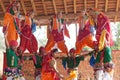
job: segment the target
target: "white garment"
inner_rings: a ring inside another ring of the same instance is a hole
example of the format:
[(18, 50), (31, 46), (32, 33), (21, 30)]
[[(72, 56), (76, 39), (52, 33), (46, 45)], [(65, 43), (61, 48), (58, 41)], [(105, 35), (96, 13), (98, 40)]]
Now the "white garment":
[[(6, 80), (13, 80), (13, 77), (11, 75), (9, 78), (8, 76)], [(19, 77), (21, 78), (17, 78), (16, 80), (25, 80), (25, 78), (23, 77)]]
[(40, 75), (38, 75), (37, 77), (36, 75), (36, 80), (41, 80), (40, 77)]
[(12, 80), (13, 78), (14, 77), (10, 76), (9, 77), (8, 76), (6, 80)]
[(113, 80), (111, 75), (107, 72), (105, 71), (103, 78), (103, 80)]
[(25, 80), (25, 78), (24, 77), (20, 77), (19, 80)]
[[(74, 78), (71, 79), (73, 80), (78, 80), (78, 70), (75, 70), (76, 77)], [(69, 72), (69, 74), (70, 74), (70, 73)]]
[(95, 80), (102, 80), (103, 78), (103, 74), (104, 76), (103, 70), (97, 70), (95, 73)]

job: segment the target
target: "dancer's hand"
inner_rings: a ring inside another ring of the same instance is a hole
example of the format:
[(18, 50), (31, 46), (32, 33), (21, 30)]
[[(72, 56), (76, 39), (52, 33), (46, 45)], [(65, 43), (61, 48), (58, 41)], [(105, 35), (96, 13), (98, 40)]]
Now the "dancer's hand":
[(64, 80), (66, 79), (62, 76), (64, 75), (59, 74), (60, 79)]
[(5, 31), (4, 34), (4, 38), (8, 37), (7, 36), (7, 31)]

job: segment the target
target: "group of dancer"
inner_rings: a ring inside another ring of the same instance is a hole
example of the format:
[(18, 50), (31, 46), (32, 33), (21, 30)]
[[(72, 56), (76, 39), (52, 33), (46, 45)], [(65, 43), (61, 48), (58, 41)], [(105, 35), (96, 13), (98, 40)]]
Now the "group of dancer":
[[(39, 20), (34, 19), (34, 11), (29, 11), (25, 16), (21, 15), (20, 14), (20, 3), (15, 1), (13, 1), (8, 7), (5, 14), (4, 18), (3, 31), (5, 39), (6, 51), (4, 55), (4, 71), (3, 80), (26, 80), (23, 76), (22, 70), (21, 68), (23, 60), (22, 55), (26, 49), (30, 52), (28, 53), (33, 53), (34, 55), (31, 59), (33, 60), (35, 67), (35, 76), (36, 80), (78, 80), (78, 67), (81, 60), (85, 60), (84, 59), (87, 55), (91, 56), (90, 65), (91, 63), (94, 71), (94, 79), (97, 80), (113, 80), (114, 65), (112, 61), (112, 57), (110, 45), (111, 47), (113, 44), (110, 22), (106, 15), (101, 12), (97, 9), (91, 8), (86, 11), (82, 11), (80, 15), (75, 22), (79, 24), (79, 31), (76, 40), (75, 48), (71, 48), (69, 52), (68, 49), (66, 45), (65, 44), (64, 35), (70, 38), (69, 32), (66, 27), (67, 23), (63, 17), (62, 18), (62, 13), (57, 14), (52, 17), (52, 18), (47, 20), (43, 22)], [(36, 29), (36, 25), (40, 25), (42, 23), (47, 23), (49, 24), (48, 29), (48, 39), (47, 43), (45, 47), (41, 46), (39, 49), (39, 52), (37, 52), (38, 48), (38, 44), (36, 39), (34, 35), (32, 34), (34, 33)], [(67, 77), (63, 76), (59, 71), (56, 64), (57, 64), (56, 59), (58, 59), (62, 60), (62, 63), (61, 63), (67, 72), (69, 76)], [(92, 51), (87, 54), (80, 54), (82, 50), (85, 46), (88, 46), (94, 50)], [(19, 35), (20, 39), (20, 44), (18, 45), (17, 39)], [(92, 40), (95, 35), (96, 40)], [(62, 53), (58, 52), (58, 49), (61, 50)]]

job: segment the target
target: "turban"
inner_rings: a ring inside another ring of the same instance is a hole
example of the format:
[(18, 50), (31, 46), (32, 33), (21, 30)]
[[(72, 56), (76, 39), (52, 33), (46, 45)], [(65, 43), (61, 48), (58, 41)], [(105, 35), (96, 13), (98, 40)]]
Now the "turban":
[(15, 40), (11, 40), (9, 44), (11, 47), (17, 46), (18, 44), (19, 43)]
[(45, 51), (45, 49), (42, 45), (39, 49), (39, 52), (44, 51)]
[(75, 49), (73, 48), (71, 49), (70, 49), (69, 53), (75, 53)]
[(56, 48), (51, 50), (52, 54), (56, 53), (57, 51), (58, 53), (58, 49)]

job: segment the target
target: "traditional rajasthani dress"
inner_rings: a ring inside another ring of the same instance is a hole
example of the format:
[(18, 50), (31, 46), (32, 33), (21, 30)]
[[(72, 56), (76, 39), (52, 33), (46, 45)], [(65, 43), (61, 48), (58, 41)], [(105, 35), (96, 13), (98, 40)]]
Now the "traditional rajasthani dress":
[(55, 80), (56, 76), (56, 73), (50, 65), (51, 59), (52, 61), (52, 57), (49, 52), (47, 55), (43, 56), (42, 70), (41, 80)]
[[(18, 36), (19, 24), (19, 19), (16, 17), (17, 18), (13, 17), (14, 13), (13, 9), (11, 8), (13, 8), (13, 4), (16, 2), (14, 1), (7, 7), (6, 11), (3, 22), (3, 33), (7, 33), (7, 39), (9, 44), (11, 42), (9, 41), (16, 40), (17, 40)], [(6, 67), (7, 69), (7, 64), (6, 66), (7, 61), (6, 54), (4, 54), (4, 64), (3, 69), (4, 71)], [(2, 79), (5, 80), (6, 80), (6, 77), (3, 75)]]
[(7, 61), (7, 66), (4, 70), (4, 75), (6, 75), (8, 79), (9, 78), (10, 78), (11, 75), (11, 78), (17, 78), (19, 76), (18, 65), (18, 57), (14, 51), (10, 48), (11, 49), (7, 49), (6, 52), (6, 61), (7, 59), (6, 63)]
[(52, 29), (50, 32), (48, 39), (48, 41), (45, 48), (47, 50), (45, 51), (50, 51), (51, 49), (52, 48), (53, 48), (56, 43), (57, 45), (57, 47), (64, 53), (68, 53), (68, 50), (66, 44), (65, 46), (64, 35), (65, 35), (69, 37), (69, 34), (65, 24), (63, 23), (64, 21), (64, 19), (59, 19), (55, 17), (52, 19), (52, 25), (51, 23)]
[(78, 68), (80, 61), (83, 61), (84, 59), (84, 57), (80, 56), (82, 57), (74, 57), (76, 58), (69, 57), (63, 58), (63, 62), (66, 63), (68, 70), (69, 77), (65, 80), (78, 80), (78, 76), (77, 78), (78, 72)]
[(81, 50), (86, 46), (91, 47), (89, 48), (94, 48), (94, 43), (93, 39), (95, 28), (94, 30), (95, 25), (93, 21), (90, 19), (87, 21), (86, 21), (85, 25), (81, 25), (84, 27), (81, 29), (81, 26), (80, 26), (77, 38), (76, 43), (76, 52), (74, 53), (79, 54), (80, 54)]
[(34, 53), (37, 52), (38, 46), (37, 40), (36, 39), (32, 32), (31, 28), (32, 22), (32, 21), (27, 15), (25, 18), (25, 22), (23, 23), (22, 28), (20, 35), (20, 43), (19, 47), (22, 51), (23, 53), (27, 48), (30, 53)]
[(104, 65), (106, 64), (110, 64), (108, 63), (112, 62), (111, 48), (110, 47), (113, 43), (111, 30), (110, 25), (110, 23), (108, 19), (103, 13), (99, 13), (97, 17), (97, 26), (96, 35), (97, 43), (96, 41), (96, 46), (98, 46), (99, 51), (96, 58), (95, 63), (94, 69), (95, 71), (95, 78), (100, 80), (103, 79), (103, 74), (104, 76), (103, 71), (104, 67), (105, 66), (100, 65), (100, 63), (104, 63)]
[(14, 18), (13, 15), (7, 12), (6, 11), (4, 18), (3, 28), (4, 28), (3, 32), (5, 32), (6, 30), (7, 34), (7, 39), (9, 43), (11, 40), (17, 40), (18, 36), (19, 23), (19, 19), (18, 18)]
[(44, 58), (38, 55), (34, 55), (36, 56), (33, 56), (33, 60), (35, 68), (35, 76), (36, 80), (41, 80), (41, 76), (42, 64), (42, 59)]

